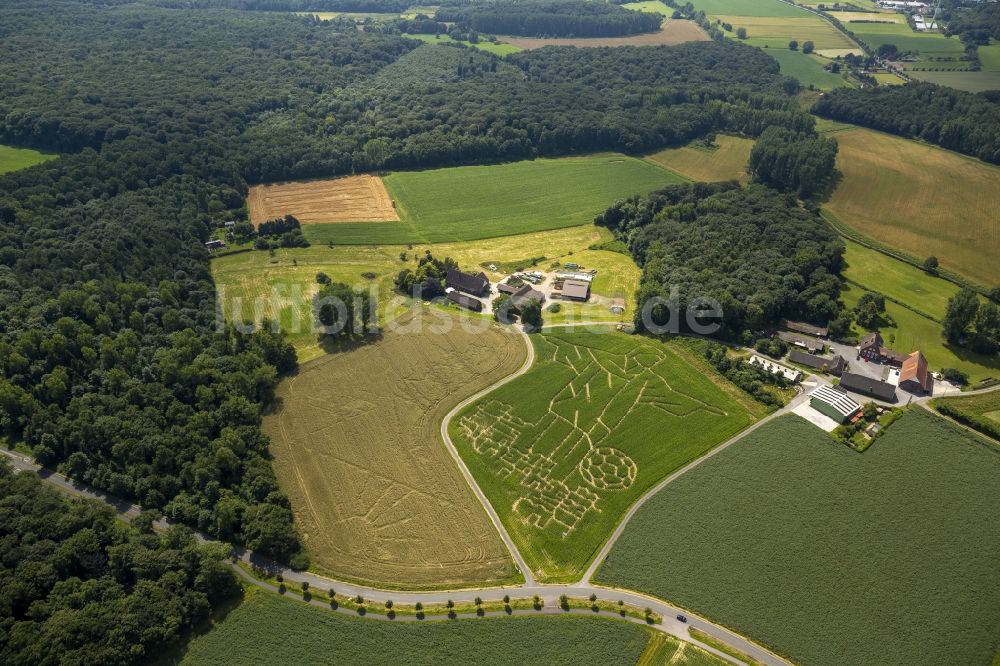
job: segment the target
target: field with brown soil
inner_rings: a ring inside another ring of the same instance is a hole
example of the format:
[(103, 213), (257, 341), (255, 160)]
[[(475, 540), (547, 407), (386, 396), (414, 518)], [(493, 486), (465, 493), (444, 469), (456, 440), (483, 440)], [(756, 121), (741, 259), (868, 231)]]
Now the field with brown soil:
[(399, 221), (399, 216), (380, 177), (365, 174), (331, 179), (268, 184), (254, 186), (249, 191), (249, 204), (251, 221), (254, 225), (289, 214), (293, 215), (303, 224), (350, 222), (374, 222)]
[(501, 41), (529, 50), (551, 45), (586, 47), (625, 46), (647, 46), (674, 45), (691, 41), (706, 41), (710, 38), (700, 27), (691, 21), (678, 19), (666, 21), (659, 32), (620, 37), (598, 38), (533, 38), (506, 36), (498, 37)]
[[(512, 561), (493, 524), (461, 474), (443, 442), (439, 430), (442, 417), (458, 402), (517, 370), (526, 358), (526, 345), (514, 334), (481, 320), (478, 331), (465, 330), (459, 320), (439, 312), (436, 317), (424, 314), (421, 332), (388, 330), (375, 342), (319, 358), (302, 366), (297, 374), (279, 385), (277, 411), (265, 418), (264, 426), (271, 439), (276, 473), (289, 499), (313, 562), (322, 570), (344, 578), (391, 586), (424, 587), (510, 581), (514, 573)], [(411, 326), (419, 320), (408, 314), (396, 323)], [(430, 328), (449, 322), (452, 330), (442, 334)]]

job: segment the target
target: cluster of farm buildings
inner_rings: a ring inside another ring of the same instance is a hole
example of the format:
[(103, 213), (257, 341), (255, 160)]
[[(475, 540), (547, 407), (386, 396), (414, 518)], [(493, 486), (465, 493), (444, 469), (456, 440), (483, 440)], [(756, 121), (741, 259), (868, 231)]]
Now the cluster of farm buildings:
[(860, 400), (869, 399), (879, 404), (890, 405), (899, 401), (898, 391), (911, 398), (933, 395), (935, 390), (935, 379), (929, 368), (926, 357), (918, 350), (908, 353), (901, 353), (888, 348), (878, 332), (867, 333), (854, 348), (827, 340), (827, 329), (806, 323), (781, 320), (782, 330), (775, 335), (791, 347), (786, 358), (779, 361), (756, 354), (750, 356), (747, 361), (767, 371), (793, 381), (801, 381), (804, 374), (802, 370), (834, 376), (836, 383), (822, 383), (810, 396), (810, 406), (839, 424), (846, 423), (858, 417), (861, 411)]
[(482, 312), (485, 306), (484, 299), (488, 299), (494, 294), (508, 294), (514, 314), (518, 314), (523, 306), (530, 301), (537, 301), (540, 305), (545, 303), (547, 298), (579, 302), (590, 301), (591, 285), (596, 272), (582, 272), (576, 264), (566, 264), (566, 270), (557, 271), (552, 278), (548, 294), (535, 287), (548, 280), (540, 271), (517, 273), (512, 275), (493, 286), (485, 273), (467, 273), (454, 268), (448, 270), (446, 276), (446, 298), (461, 307), (476, 312)]

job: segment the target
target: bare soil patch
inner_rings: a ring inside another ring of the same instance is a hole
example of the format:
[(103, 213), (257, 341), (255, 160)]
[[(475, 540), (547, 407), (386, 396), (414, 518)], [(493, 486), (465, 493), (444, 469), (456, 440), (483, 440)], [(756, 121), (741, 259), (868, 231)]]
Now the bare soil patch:
[(350, 222), (374, 222), (399, 221), (399, 216), (381, 178), (367, 174), (332, 179), (278, 183), (253, 186), (249, 193), (249, 205), (252, 224), (257, 225), (266, 220), (292, 214), (303, 224)]

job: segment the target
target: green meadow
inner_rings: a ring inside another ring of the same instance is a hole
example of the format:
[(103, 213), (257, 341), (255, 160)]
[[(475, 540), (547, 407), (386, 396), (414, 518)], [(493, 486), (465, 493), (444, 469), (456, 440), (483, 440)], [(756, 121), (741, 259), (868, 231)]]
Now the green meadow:
[(522, 617), (458, 620), (427, 620), (423, 622), (390, 622), (352, 617), (263, 591), (251, 590), (246, 599), (208, 632), (192, 640), (179, 662), (187, 666), (230, 664), (254, 664), (258, 666), (284, 666), (288, 664), (368, 664), (374, 666), (404, 664), (436, 666), (442, 663), (500, 665), (523, 663), (587, 663), (635, 665), (652, 637), (652, 630), (622, 620), (574, 616)]
[(948, 300), (960, 290), (958, 286), (942, 278), (934, 276), (914, 266), (844, 238), (846, 247), (845, 260), (847, 265), (843, 273), (847, 279), (909, 306), (939, 320), (943, 318)]
[(450, 423), (450, 434), (465, 461), (538, 578), (547, 582), (576, 580), (627, 509), (641, 495), (663, 477), (750, 425), (754, 419), (744, 406), (717, 384), (724, 381), (688, 361), (674, 345), (653, 339), (616, 333), (563, 328), (532, 336), (537, 360), (529, 372), (466, 407)]
[[(901, 51), (915, 51), (924, 56), (953, 56), (957, 58), (964, 54), (964, 47), (957, 36), (947, 37), (942, 34), (933, 32), (914, 32), (907, 23), (871, 23), (849, 22), (845, 27), (852, 31), (859, 40), (865, 43), (872, 49), (876, 49), (883, 44), (894, 44)], [(938, 65), (932, 62), (921, 62), (918, 66), (922, 67), (927, 66), (933, 67)]]
[(684, 180), (678, 176), (648, 162), (618, 154), (604, 154), (597, 156), (531, 160), (497, 165), (457, 167), (390, 173), (383, 180), (396, 205), (402, 221), (389, 223), (306, 224), (302, 231), (313, 244), (399, 244), (472, 240), (556, 229), (587, 224), (616, 199), (649, 192)]
[(0, 145), (0, 174), (6, 173), (30, 167), (55, 158), (59, 156), (49, 153), (45, 153), (31, 149), (19, 148), (8, 146)]
[(652, 13), (657, 13), (670, 18), (675, 10), (669, 7), (660, 0), (644, 0), (639, 2), (630, 2), (622, 5), (624, 8), (636, 11), (644, 11)]
[(413, 39), (417, 39), (428, 44), (436, 45), (451, 44), (460, 44), (480, 50), (502, 56), (517, 52), (522, 50), (521, 48), (510, 44), (499, 42), (495, 43), (484, 40), (473, 43), (466, 40), (457, 40), (447, 35), (438, 36), (430, 34), (406, 34), (405, 37)]
[(758, 17), (789, 17), (793, 18), (810, 15), (794, 5), (776, 0), (691, 0), (697, 10), (703, 10), (708, 15), (734, 15)]
[(801, 418), (790, 414), (767, 424), (663, 489), (639, 510), (597, 574), (599, 582), (642, 591), (666, 599), (730, 627), (803, 666), (989, 664), (1000, 642), (1000, 516), (995, 508), (1000, 489), (1000, 450), (921, 408), (912, 408), (863, 454), (844, 446)]
[[(764, 51), (779, 63), (781, 73), (797, 79), (803, 86), (807, 87), (811, 85), (820, 90), (830, 90), (835, 88), (849, 85), (841, 74), (834, 74), (824, 69), (824, 64), (828, 61), (811, 54), (803, 54), (800, 50), (792, 51), (786, 47), (782, 48), (769, 48)], [(755, 39), (748, 39), (748, 44), (757, 45)]]

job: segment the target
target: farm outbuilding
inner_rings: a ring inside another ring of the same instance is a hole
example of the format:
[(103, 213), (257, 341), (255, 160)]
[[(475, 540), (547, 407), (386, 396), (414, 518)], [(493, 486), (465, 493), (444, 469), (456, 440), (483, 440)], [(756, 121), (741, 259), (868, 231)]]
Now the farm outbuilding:
[(839, 377), (847, 368), (848, 364), (840, 355), (829, 358), (796, 350), (791, 350), (788, 357), (788, 361), (827, 372)]
[(535, 300), (540, 303), (544, 303), (545, 297), (543, 293), (532, 288), (531, 285), (526, 284), (516, 291), (511, 297), (511, 303), (515, 311), (519, 311), (524, 304), (531, 300)]
[(562, 290), (562, 299), (580, 301), (588, 301), (590, 294), (590, 283), (576, 280), (565, 280)]
[(847, 393), (832, 386), (824, 385), (817, 388), (810, 396), (810, 405), (819, 412), (841, 424), (848, 422), (862, 407), (850, 397)]
[(823, 342), (815, 338), (803, 334), (785, 331), (779, 331), (776, 336), (786, 343), (801, 347), (813, 353), (820, 353), (824, 350), (825, 346)]
[(461, 307), (476, 312), (481, 312), (483, 308), (483, 303), (479, 300), (461, 293), (456, 290), (452, 290), (447, 293), (447, 298)]
[(818, 326), (804, 322), (793, 321), (785, 319), (781, 319), (779, 323), (781, 327), (793, 332), (805, 334), (818, 337), (826, 337), (828, 333), (828, 328)]
[(887, 402), (895, 402), (895, 387), (891, 384), (862, 375), (853, 373), (846, 372), (841, 375), (840, 384), (841, 388), (870, 397)]

